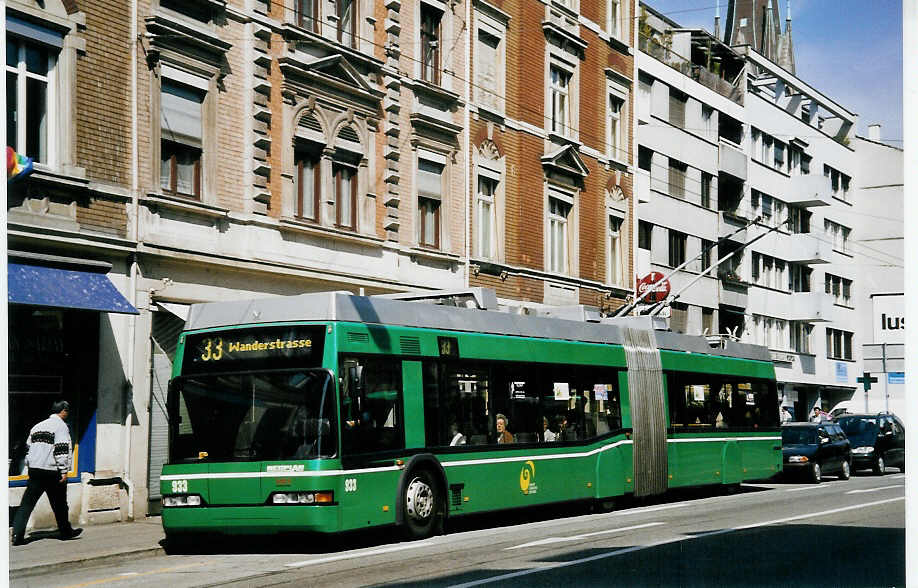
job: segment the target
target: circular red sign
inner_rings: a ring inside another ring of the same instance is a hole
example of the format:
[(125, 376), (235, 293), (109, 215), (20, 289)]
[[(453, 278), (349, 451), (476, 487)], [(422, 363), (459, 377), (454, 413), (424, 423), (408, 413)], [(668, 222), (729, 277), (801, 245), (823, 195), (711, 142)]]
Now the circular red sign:
[(637, 296), (640, 298), (646, 291), (650, 290), (649, 294), (643, 298), (643, 302), (653, 303), (663, 301), (671, 293), (671, 288), (669, 280), (664, 280), (664, 274), (654, 271), (641, 278), (637, 283)]

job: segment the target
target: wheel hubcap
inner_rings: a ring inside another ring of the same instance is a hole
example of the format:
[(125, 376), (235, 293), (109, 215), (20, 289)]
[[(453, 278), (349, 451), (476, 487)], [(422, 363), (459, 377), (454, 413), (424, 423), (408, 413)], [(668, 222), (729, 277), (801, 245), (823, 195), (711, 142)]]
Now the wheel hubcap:
[(884, 471), (885, 465), (883, 458), (878, 458), (878, 469), (881, 473)]
[(419, 478), (414, 478), (409, 485), (406, 493), (407, 511), (409, 516), (416, 520), (425, 520), (430, 517), (433, 509), (433, 492), (432, 488)]
[(847, 477), (850, 473), (850, 467), (848, 463), (849, 462), (843, 462), (842, 470), (844, 478), (845, 477)]

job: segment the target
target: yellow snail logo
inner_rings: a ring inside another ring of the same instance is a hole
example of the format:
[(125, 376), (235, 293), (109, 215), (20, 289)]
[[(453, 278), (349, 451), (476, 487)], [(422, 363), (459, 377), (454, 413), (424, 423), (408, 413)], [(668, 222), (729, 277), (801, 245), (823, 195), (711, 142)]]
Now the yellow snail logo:
[(530, 460), (525, 462), (521, 470), (520, 477), (520, 487), (523, 494), (535, 494), (537, 491), (537, 486), (534, 482), (535, 474), (535, 467), (534, 462)]

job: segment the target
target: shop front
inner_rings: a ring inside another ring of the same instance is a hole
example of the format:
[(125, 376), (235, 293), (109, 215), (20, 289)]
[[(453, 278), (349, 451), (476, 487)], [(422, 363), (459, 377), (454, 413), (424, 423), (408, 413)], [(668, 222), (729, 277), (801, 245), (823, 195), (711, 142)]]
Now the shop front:
[[(100, 357), (111, 344), (101, 331), (105, 313), (138, 314), (137, 310), (118, 290), (106, 274), (113, 267), (108, 263), (10, 251), (8, 263), (8, 334), (9, 364), (8, 395), (9, 407), (8, 422), (9, 434), (8, 474), (11, 507), (18, 503), (29, 473), (25, 464), (27, 435), (32, 425), (48, 417), (53, 402), (63, 399), (70, 403), (71, 409), (68, 421), (73, 442), (74, 464), (68, 478), (71, 485), (78, 485), (83, 472), (94, 473), (96, 468), (97, 408), (99, 404)], [(68, 492), (72, 519), (75, 515), (73, 490)], [(41, 510), (37, 509), (33, 517), (42, 516)]]

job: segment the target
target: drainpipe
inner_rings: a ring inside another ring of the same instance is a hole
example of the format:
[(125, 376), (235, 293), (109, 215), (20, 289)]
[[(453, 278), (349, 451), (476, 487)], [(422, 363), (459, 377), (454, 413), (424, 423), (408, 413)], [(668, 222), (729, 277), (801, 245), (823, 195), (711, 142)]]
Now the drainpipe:
[(470, 263), (471, 219), (469, 210), (471, 203), (470, 189), (472, 184), (470, 179), (472, 150), (471, 143), (471, 135), (469, 129), (470, 120), (471, 80), (471, 47), (473, 40), (473, 28), (471, 24), (471, 0), (465, 0), (465, 25), (468, 29), (465, 56), (465, 92), (464, 125), (467, 146), (464, 165), (464, 184), (465, 188), (464, 209), (465, 229), (464, 241), (465, 273), (464, 284), (466, 288), (470, 287)]
[[(131, 221), (129, 238), (136, 243), (139, 239), (139, 179), (138, 162), (139, 152), (137, 91), (138, 27), (138, 0), (131, 0), (131, 23), (130, 32), (131, 54), (131, 203), (133, 215)], [(124, 426), (125, 431), (123, 464), (121, 478), (128, 491), (128, 520), (134, 520), (134, 488), (130, 478), (131, 420), (136, 357), (137, 315), (131, 315), (128, 342), (128, 381), (125, 393), (125, 408), (127, 413)], [(130, 258), (130, 295), (133, 306), (137, 307), (137, 280), (138, 266), (136, 252)]]
[[(639, 209), (638, 196), (636, 188), (636, 178), (638, 171), (638, 156), (639, 150), (637, 105), (632, 85), (630, 96), (631, 118), (630, 159), (629, 163), (632, 174), (632, 188), (630, 224), (631, 240), (631, 269), (629, 279), (632, 292), (632, 301), (636, 301), (638, 296), (637, 287), (637, 262), (639, 222)], [(639, 38), (640, 30), (638, 18), (631, 18), (634, 49), (632, 56), (632, 80), (639, 80)], [(640, 10), (640, 3), (636, 1), (633, 5), (635, 10)]]
[[(125, 421), (124, 460), (121, 479), (128, 491), (128, 521), (134, 521), (134, 487), (129, 477), (129, 473), (131, 440), (131, 408), (127, 404), (127, 415)], [(126, 393), (126, 401), (132, 401), (132, 395)]]

